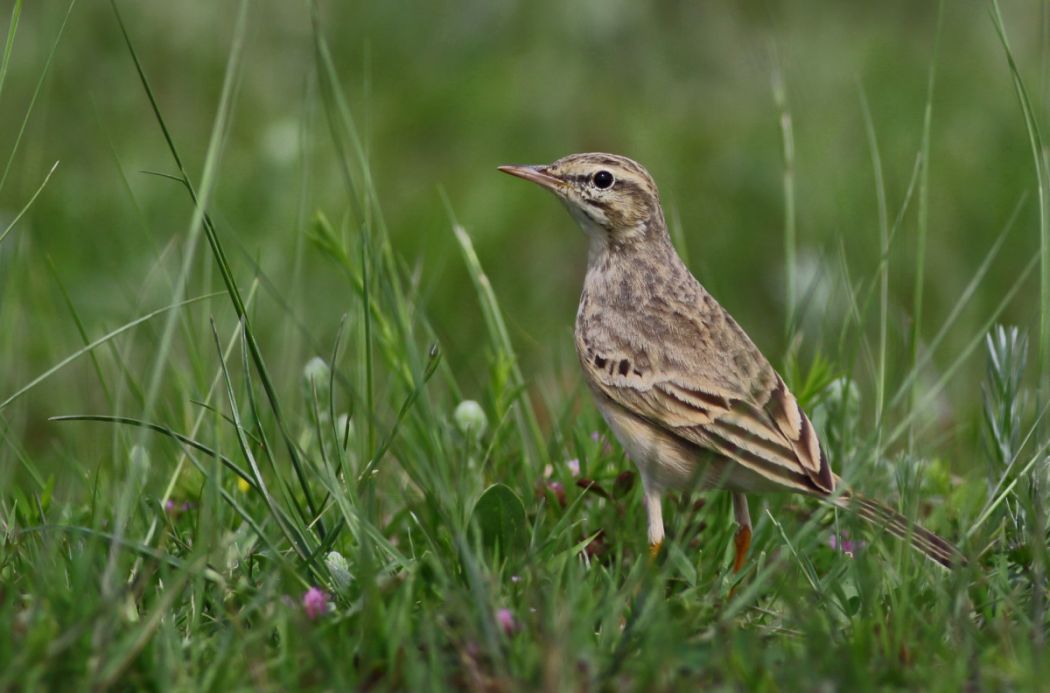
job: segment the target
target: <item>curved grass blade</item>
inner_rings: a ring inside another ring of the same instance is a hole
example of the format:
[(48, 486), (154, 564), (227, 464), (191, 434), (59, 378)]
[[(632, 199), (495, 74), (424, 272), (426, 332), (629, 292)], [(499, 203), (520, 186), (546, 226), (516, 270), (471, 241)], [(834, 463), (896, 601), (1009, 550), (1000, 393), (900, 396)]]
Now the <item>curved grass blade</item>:
[(907, 432), (913, 418), (932, 404), (956, 372), (982, 341), (984, 335), (1010, 302), (1041, 259), (1036, 255), (1028, 262), (1006, 294), (969, 342), (936, 382), (931, 386), (920, 400), (917, 407), (911, 410), (884, 441), (888, 447), (903, 434)]
[[(276, 457), (261, 422), (261, 418), (252, 382), (248, 359), (246, 340), (241, 339), (241, 355), (245, 387), (251, 413), (256, 424), (262, 449), (274, 474), (280, 482), (285, 500), (295, 511), (305, 525), (309, 525), (311, 521), (310, 515), (298, 500), (290, 487), (288, 482), (281, 473), (277, 465)], [(225, 364), (220, 364), (220, 371), (225, 371)], [(306, 484), (305, 479), (299, 478), (300, 483)], [(243, 323), (239, 327), (243, 335)], [(237, 421), (233, 420), (234, 427), (238, 426)]]
[(58, 167), (60, 162), (56, 161), (46, 175), (41, 183), (31, 197), (8, 225), (0, 233), (0, 242), (2, 242), (14, 227), (21, 219), (46, 186), (51, 176)]
[(15, 139), (3, 173), (0, 177), (0, 190), (2, 190), (9, 174), (36, 102), (41, 92), (43, 85), (67, 24), (76, 0), (71, 0), (68, 6), (57, 34), (52, 44), (43, 68), (35, 86), (30, 102)]
[[(90, 343), (90, 338), (77, 310), (56, 266), (50, 255), (46, 255), (47, 265), (58, 288), (68, 311), (84, 344)], [(106, 401), (110, 408), (114, 407), (113, 397), (99, 361), (93, 350), (89, 356), (95, 371), (98, 383), (102, 390)], [(128, 378), (128, 382), (132, 387), (132, 392), (136, 391), (133, 379)], [(125, 369), (126, 367), (122, 360), (117, 357), (116, 361)]]
[(1041, 263), (1040, 282), (1040, 326), (1038, 380), (1041, 392), (1050, 386), (1050, 312), (1050, 207), (1050, 172), (1038, 120), (1009, 43), (998, 0), (992, 0), (990, 13), (1007, 60), (1011, 77), (1026, 126), (1036, 177), (1039, 206), (1039, 227), (1040, 249), (1038, 257)]
[(459, 244), (469, 274), (476, 290), (484, 319), (493, 348), (510, 359), (510, 366), (514, 387), (520, 388), (515, 415), (522, 441), (532, 462), (545, 461), (537, 458), (543, 456), (546, 452), (542, 434), (510, 337), (497, 300), (490, 282), (481, 265), (469, 235), (464, 228), (453, 220), (453, 232)]
[[(998, 236), (958, 299), (936, 335), (930, 342), (922, 358), (912, 367), (892, 398), (889, 406), (893, 407), (900, 403), (911, 390), (921, 371), (931, 361), (933, 354), (957, 319), (965, 306), (969, 304), (977, 289), (989, 270), (992, 263), (1012, 230), (1023, 207), (1026, 195), (1021, 196)], [(977, 334), (981, 335), (985, 333), (986, 329)]]
[(26, 393), (81, 356), (129, 330), (165, 312), (219, 296), (223, 292), (216, 292), (178, 302), (153, 311), (122, 326), (108, 333), (69, 355), (11, 395), (0, 403), (0, 411)]
[(89, 421), (122, 424), (147, 429), (167, 436), (180, 443), (196, 450), (210, 457), (218, 459), (221, 463), (251, 486), (254, 490), (259, 491), (258, 485), (250, 472), (243, 469), (228, 457), (214, 449), (188, 436), (177, 432), (166, 426), (131, 417), (112, 415), (73, 414), (49, 417), (48, 421), (56, 422), (79, 421)]
[(12, 8), (8, 31), (4, 46), (3, 56), (0, 62), (0, 95), (2, 95), (3, 87), (10, 62), (15, 37), (23, 4), (23, 0), (16, 0)]
[[(127, 417), (107, 415), (64, 415), (49, 418), (48, 420), (57, 422), (68, 421), (93, 421), (128, 425), (142, 428), (163, 434), (184, 445), (217, 460), (247, 483), (257, 492), (261, 491), (252, 474), (242, 468), (225, 455), (202, 443), (162, 425)], [(225, 489), (219, 488), (220, 492), (226, 501), (272, 551), (276, 558), (282, 555), (280, 549), (276, 547), (252, 516)], [(194, 458), (189, 456), (191, 462), (201, 474), (208, 476), (208, 469)], [(285, 522), (290, 522), (285, 513), (278, 508), (279, 514)]]
[(440, 361), (440, 353), (435, 343), (430, 350), (430, 359), (427, 364), (421, 380), (405, 399), (400, 408), (394, 424), (386, 437), (362, 472), (358, 476), (358, 485), (362, 484), (389, 449), (395, 438), (402, 422), (437, 369)]

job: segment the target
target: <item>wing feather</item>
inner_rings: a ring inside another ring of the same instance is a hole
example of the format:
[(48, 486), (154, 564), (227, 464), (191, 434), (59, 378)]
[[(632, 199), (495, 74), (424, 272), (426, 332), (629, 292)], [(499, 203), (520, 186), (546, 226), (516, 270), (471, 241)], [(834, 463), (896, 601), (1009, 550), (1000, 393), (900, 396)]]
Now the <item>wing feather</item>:
[[(781, 486), (823, 495), (834, 491), (834, 478), (811, 423), (783, 381), (741, 331), (746, 357), (722, 354), (721, 364), (734, 363), (739, 369), (734, 377), (711, 377), (703, 353), (683, 354), (680, 346), (673, 360), (650, 352), (646, 354), (648, 369), (639, 369), (628, 345), (600, 345), (578, 341), (577, 345), (590, 385), (633, 413), (689, 442), (714, 451), (736, 461), (756, 473)], [(659, 361), (673, 361), (676, 367), (660, 366)]]

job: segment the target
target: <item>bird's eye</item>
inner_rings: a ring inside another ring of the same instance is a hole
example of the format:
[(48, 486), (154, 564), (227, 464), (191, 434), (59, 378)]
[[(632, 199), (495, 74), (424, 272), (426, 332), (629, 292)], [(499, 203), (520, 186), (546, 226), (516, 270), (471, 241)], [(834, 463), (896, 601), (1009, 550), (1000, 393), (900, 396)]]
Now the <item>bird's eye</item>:
[(613, 174), (606, 170), (600, 170), (593, 175), (593, 182), (596, 187), (600, 189), (608, 189), (613, 185), (614, 179)]

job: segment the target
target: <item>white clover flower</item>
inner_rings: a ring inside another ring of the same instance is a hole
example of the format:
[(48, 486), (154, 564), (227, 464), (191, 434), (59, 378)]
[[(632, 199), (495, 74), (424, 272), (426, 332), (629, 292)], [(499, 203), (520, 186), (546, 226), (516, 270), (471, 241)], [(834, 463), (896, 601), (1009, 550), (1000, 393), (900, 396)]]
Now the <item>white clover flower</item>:
[(303, 377), (309, 389), (313, 383), (319, 390), (322, 388), (327, 388), (330, 377), (330, 370), (328, 365), (321, 357), (312, 357), (305, 365), (303, 369)]
[(456, 425), (463, 434), (469, 437), (475, 437), (480, 438), (484, 433), (488, 424), (487, 417), (483, 409), (476, 401), (470, 400), (464, 400), (455, 409), (453, 416)]
[(324, 561), (330, 573), (335, 584), (339, 590), (346, 590), (350, 585), (352, 581), (352, 576), (346, 559), (339, 551), (330, 551), (325, 557)]

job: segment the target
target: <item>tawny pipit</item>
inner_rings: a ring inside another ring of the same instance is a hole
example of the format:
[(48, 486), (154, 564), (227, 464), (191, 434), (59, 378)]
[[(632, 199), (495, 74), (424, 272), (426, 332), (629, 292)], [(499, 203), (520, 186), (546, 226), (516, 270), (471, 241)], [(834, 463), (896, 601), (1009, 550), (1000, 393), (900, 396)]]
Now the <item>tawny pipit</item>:
[(655, 184), (645, 168), (625, 157), (599, 153), (572, 154), (546, 166), (502, 166), (499, 170), (541, 185), (556, 194), (589, 237), (588, 265), (575, 326), (575, 344), (585, 377), (603, 417), (639, 470), (643, 481), (649, 542), (655, 556), (664, 539), (661, 494), (667, 488), (723, 488), (731, 491), (736, 522), (734, 570), (741, 569), (751, 538), (751, 523), (745, 493), (792, 491), (823, 499), (884, 527), (945, 567), (964, 561), (956, 548), (940, 537), (911, 523), (896, 511), (842, 487), (841, 479), (831, 471), (813, 426), (781, 378), (741, 328), (688, 271), (671, 244)]

